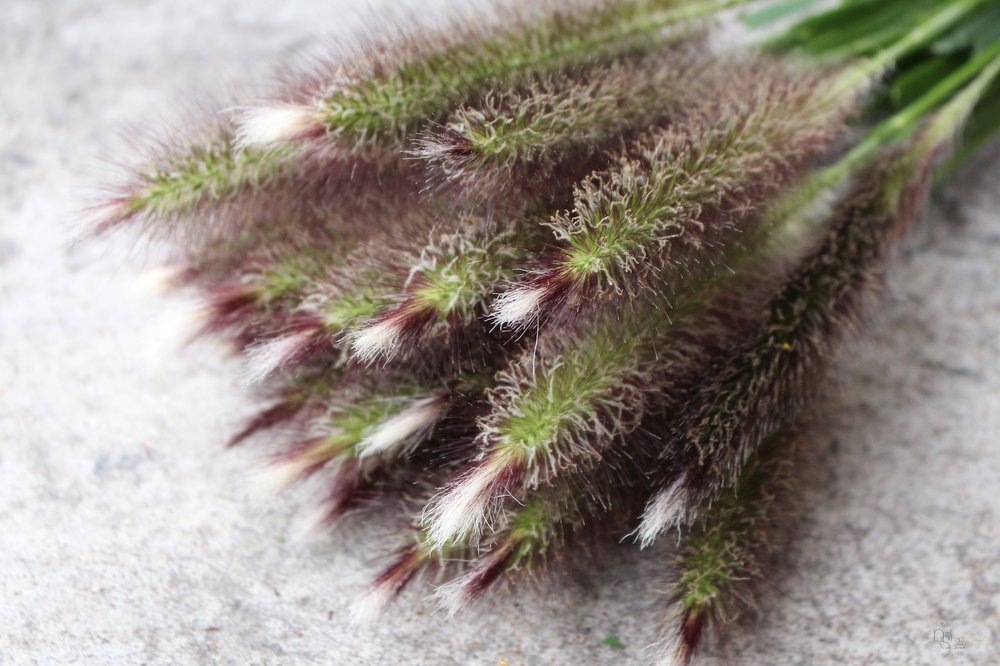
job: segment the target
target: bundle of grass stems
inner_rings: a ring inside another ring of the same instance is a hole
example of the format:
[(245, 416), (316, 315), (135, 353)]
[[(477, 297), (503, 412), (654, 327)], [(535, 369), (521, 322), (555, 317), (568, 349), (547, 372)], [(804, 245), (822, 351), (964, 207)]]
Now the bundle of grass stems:
[[(807, 1), (757, 3), (747, 12), (737, 0), (555, 0), (509, 4), (471, 20), (384, 28), (277, 82), (273, 95), (239, 104), (159, 141), (98, 206), (97, 231), (138, 234), (169, 246), (168, 283), (201, 302), (197, 334), (223, 340), (246, 359), (246, 377), (267, 403), (230, 441), (265, 447), (273, 473), (288, 483), (307, 479), (322, 491), (323, 523), (381, 520), (398, 527), (398, 549), (355, 608), (358, 619), (377, 617), (406, 586), (421, 578), (432, 585), (434, 602), (454, 612), (496, 587), (581, 565), (630, 543), (662, 561), (660, 639), (651, 656), (666, 663), (688, 663), (705, 636), (741, 615), (782, 551), (809, 436), (800, 422), (822, 392), (829, 368), (863, 319), (863, 305), (881, 286), (887, 261), (932, 186), (1000, 125), (1000, 1), (846, 0), (824, 11)], [(775, 37), (724, 49), (711, 40), (716, 24), (736, 12), (752, 29), (792, 22)]]

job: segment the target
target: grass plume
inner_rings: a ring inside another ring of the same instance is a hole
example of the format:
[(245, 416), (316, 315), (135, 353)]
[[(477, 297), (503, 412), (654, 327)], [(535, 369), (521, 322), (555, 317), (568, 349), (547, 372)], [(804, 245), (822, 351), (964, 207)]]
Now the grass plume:
[[(678, 543), (657, 544), (670, 563), (660, 656), (669, 663), (688, 663), (706, 637), (748, 607), (783, 539), (786, 488), (799, 470), (796, 436), (842, 346), (863, 320), (863, 305), (878, 290), (891, 255), (963, 130), (971, 148), (995, 130), (1000, 34), (991, 28), (1000, 0), (849, 0), (815, 13), (768, 46), (717, 50), (706, 26), (741, 0), (584, 0), (511, 3), (487, 16), (388, 27), (281, 81), (272, 94), (235, 105), (156, 147), (98, 209), (98, 231), (126, 228), (169, 246), (167, 282), (202, 302), (199, 333), (224, 340), (245, 360), (244, 377), (264, 403), (229, 441), (268, 446), (272, 474), (284, 484), (306, 480), (320, 491), (321, 524), (348, 527), (357, 516), (398, 526), (404, 539), (353, 611), (356, 620), (375, 620), (414, 580), (433, 580), (438, 604), (454, 612), (502, 586), (593, 562), (615, 542), (646, 546), (674, 527)], [(766, 24), (810, 3), (767, 4), (752, 20)]]

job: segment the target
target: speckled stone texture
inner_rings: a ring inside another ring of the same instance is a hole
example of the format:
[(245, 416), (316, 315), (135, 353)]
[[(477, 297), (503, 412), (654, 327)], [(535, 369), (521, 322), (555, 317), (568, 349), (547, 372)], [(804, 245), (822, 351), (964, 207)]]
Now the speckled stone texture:
[[(99, 159), (127, 153), (123, 132), (174, 117), (180, 100), (218, 90), (218, 81), (254, 82), (293, 52), (312, 47), (359, 24), (349, 0), (144, 0), (5, 0), (0, 8), (0, 664), (130, 663), (526, 665), (638, 664), (656, 632), (650, 581), (663, 551), (640, 554), (623, 544), (614, 565), (563, 585), (560, 592), (496, 598), (458, 619), (432, 614), (415, 593), (374, 629), (351, 629), (346, 608), (375, 569), (364, 535), (298, 536), (298, 517), (308, 503), (303, 490), (275, 496), (253, 488), (253, 452), (224, 452), (224, 436), (252, 407), (233, 363), (208, 350), (151, 355), (172, 303), (136, 289), (141, 254), (121, 243), (70, 244), (79, 231), (79, 209), (91, 187), (107, 174)], [(890, 292), (838, 374), (840, 385), (807, 439), (817, 465), (804, 491), (805, 512), (786, 565), (761, 600), (761, 614), (708, 652), (702, 664), (875, 664), (1000, 663), (1000, 158), (996, 145), (939, 197), (894, 265)], [(934, 639), (950, 627), (951, 655)], [(610, 635), (621, 640), (623, 651), (601, 643)], [(385, 0), (382, 11), (399, 13), (398, 5)]]

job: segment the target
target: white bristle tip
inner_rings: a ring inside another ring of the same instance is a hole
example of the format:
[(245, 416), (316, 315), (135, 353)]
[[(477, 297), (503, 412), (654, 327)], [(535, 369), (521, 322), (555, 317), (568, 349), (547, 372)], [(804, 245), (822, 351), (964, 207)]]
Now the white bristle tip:
[(380, 587), (373, 587), (368, 592), (351, 604), (350, 613), (350, 622), (356, 626), (363, 626), (372, 624), (384, 614), (394, 597), (390, 590)]
[(685, 503), (683, 499), (683, 483), (681, 479), (673, 483), (671, 487), (656, 494), (646, 505), (636, 536), (641, 548), (646, 548), (654, 542), (658, 535), (682, 518), (685, 508)]
[(492, 319), (496, 324), (502, 327), (511, 327), (524, 325), (537, 316), (540, 304), (546, 292), (544, 288), (539, 287), (535, 288), (518, 288), (510, 290), (500, 295), (494, 303)]
[(420, 400), (381, 424), (358, 444), (358, 452), (361, 457), (390, 453), (420, 437), (435, 425), (442, 412), (440, 401), (436, 396)]
[(352, 341), (352, 348), (357, 358), (366, 363), (372, 361), (381, 355), (391, 356), (399, 344), (400, 330), (398, 324), (392, 320), (385, 320), (366, 327), (355, 334)]
[(240, 147), (274, 148), (315, 132), (322, 122), (322, 118), (319, 112), (311, 107), (298, 105), (275, 105), (249, 108), (241, 111), (235, 120), (237, 126), (236, 139)]
[(294, 357), (312, 339), (313, 331), (304, 331), (257, 343), (248, 348), (246, 354), (246, 361), (243, 373), (243, 381), (249, 385), (259, 383), (291, 361)]
[(486, 518), (485, 513), (492, 498), (485, 492), (493, 478), (493, 474), (481, 469), (441, 495), (428, 509), (425, 521), (427, 528), (427, 538), (433, 544), (440, 546), (453, 541), (463, 541), (471, 535), (478, 535)]

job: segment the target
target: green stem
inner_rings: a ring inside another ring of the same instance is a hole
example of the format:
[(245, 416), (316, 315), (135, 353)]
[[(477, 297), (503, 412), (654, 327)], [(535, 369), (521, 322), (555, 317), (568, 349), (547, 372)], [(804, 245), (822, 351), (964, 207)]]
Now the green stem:
[(989, 61), (973, 81), (958, 95), (937, 113), (928, 128), (926, 136), (921, 143), (931, 149), (955, 134), (964, 123), (987, 89), (1000, 73), (1000, 40), (970, 63), (983, 59), (982, 56), (990, 56)]
[[(997, 42), (943, 79), (922, 96), (875, 127), (865, 139), (834, 164), (821, 171), (791, 197), (776, 208), (771, 218), (778, 221), (789, 219), (782, 232), (787, 241), (800, 240), (811, 231), (815, 217), (811, 214), (824, 198), (827, 192), (839, 188), (859, 169), (863, 168), (890, 146), (904, 141), (913, 135), (929, 112), (944, 102), (977, 75), (986, 74), (994, 68), (994, 60), (1000, 57), (1000, 42)], [(975, 101), (979, 98), (994, 75), (990, 75), (981, 86), (977, 79)], [(968, 99), (964, 94), (952, 101)]]
[(913, 51), (923, 46), (930, 40), (982, 4), (985, 0), (954, 0), (917, 26), (897, 42), (844, 73), (840, 80), (832, 86), (830, 93), (834, 99), (855, 89), (886, 68)]
[[(887, 144), (904, 140), (915, 132), (920, 122), (927, 114), (986, 68), (992, 68), (992, 63), (1000, 54), (1000, 40), (946, 77), (915, 101), (895, 114), (875, 128), (864, 141), (847, 154), (835, 167), (834, 175), (842, 177), (865, 164)], [(982, 93), (981, 89), (976, 98)]]

